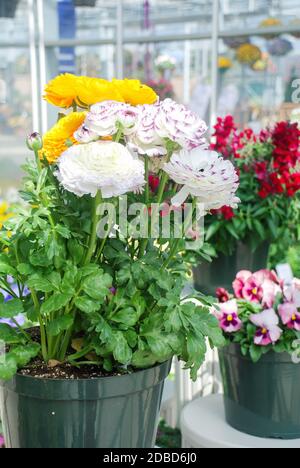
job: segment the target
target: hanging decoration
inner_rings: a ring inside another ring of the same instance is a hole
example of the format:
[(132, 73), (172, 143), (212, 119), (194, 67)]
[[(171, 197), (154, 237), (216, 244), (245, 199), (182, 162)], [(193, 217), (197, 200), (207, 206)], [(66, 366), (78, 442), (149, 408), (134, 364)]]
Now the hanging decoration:
[(281, 57), (286, 55), (293, 50), (293, 46), (291, 42), (289, 40), (281, 38), (277, 38), (268, 43), (267, 48), (268, 51), (271, 56)]
[(230, 69), (233, 65), (232, 61), (229, 57), (223, 56), (219, 56), (218, 61), (218, 66), (219, 70), (224, 72)]
[(262, 58), (262, 52), (260, 48), (256, 46), (249, 43), (243, 45), (238, 48), (236, 55), (237, 60), (242, 64), (250, 65), (250, 66)]
[[(267, 18), (260, 23), (259, 27), (267, 29), (283, 26), (283, 24), (281, 20), (273, 17), (269, 17), (271, 18)], [(268, 40), (278, 37), (279, 34), (277, 33), (268, 33), (264, 35), (262, 36)]]
[(223, 38), (223, 41), (226, 46), (232, 49), (238, 49), (240, 46), (245, 44), (246, 43), (250, 43), (251, 41), (249, 37), (226, 37), (228, 38)]

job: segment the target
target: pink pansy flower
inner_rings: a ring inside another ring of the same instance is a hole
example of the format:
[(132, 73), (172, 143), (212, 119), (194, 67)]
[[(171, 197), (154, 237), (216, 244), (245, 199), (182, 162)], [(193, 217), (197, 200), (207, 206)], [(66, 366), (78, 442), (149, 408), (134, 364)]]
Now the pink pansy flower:
[(268, 309), (259, 314), (253, 314), (250, 316), (250, 320), (258, 329), (255, 335), (254, 343), (259, 346), (268, 346), (269, 344), (276, 343), (280, 339), (282, 332), (278, 325), (279, 323), (279, 318), (273, 309)]
[(233, 283), (233, 288), (236, 298), (241, 299), (243, 298), (243, 296), (242, 292), (246, 282), (251, 275), (252, 275), (250, 271), (245, 270), (241, 270), (237, 275), (236, 278)]
[(263, 297), (263, 290), (262, 285), (264, 284), (260, 281), (253, 275), (248, 278), (246, 282), (242, 291), (242, 297), (247, 300), (251, 302), (259, 303), (262, 301)]
[(293, 282), (295, 283), (291, 286), (284, 289), (284, 296), (287, 302), (292, 303), (294, 304), (296, 308), (299, 308), (300, 306), (300, 291), (298, 288), (297, 283)]
[(239, 313), (237, 301), (234, 299), (225, 303), (219, 304), (219, 308), (214, 310), (214, 314), (219, 321), (220, 326), (225, 332), (229, 333), (233, 333), (239, 331), (242, 327), (242, 322), (238, 316)]
[(295, 304), (287, 302), (287, 303), (279, 305), (278, 310), (279, 314), (284, 325), (285, 325), (290, 329), (294, 329), (298, 331), (300, 331), (300, 314)]

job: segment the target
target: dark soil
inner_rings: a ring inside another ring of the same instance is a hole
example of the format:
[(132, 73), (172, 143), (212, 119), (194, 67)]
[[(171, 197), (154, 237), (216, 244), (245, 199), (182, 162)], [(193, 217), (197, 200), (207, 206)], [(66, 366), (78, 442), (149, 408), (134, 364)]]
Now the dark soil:
[[(26, 366), (18, 371), (18, 375), (29, 376), (42, 379), (53, 379), (57, 380), (64, 379), (70, 380), (87, 379), (95, 379), (105, 377), (109, 377), (118, 376), (130, 373), (124, 369), (118, 371), (106, 372), (101, 366), (91, 365), (87, 365), (73, 366), (68, 363), (61, 363), (54, 367), (48, 365), (41, 358), (36, 358)], [(33, 341), (40, 342), (40, 332), (39, 328), (33, 328), (26, 330), (32, 337)]]
[(65, 379), (69, 380), (86, 379), (95, 379), (103, 377), (109, 377), (121, 375), (121, 373), (115, 372), (110, 373), (106, 372), (103, 368), (99, 366), (89, 365), (83, 365), (79, 367), (75, 367), (67, 363), (63, 363), (54, 367), (50, 367), (42, 360), (37, 358), (28, 365), (19, 371), (18, 374), (25, 376), (29, 376), (44, 379)]

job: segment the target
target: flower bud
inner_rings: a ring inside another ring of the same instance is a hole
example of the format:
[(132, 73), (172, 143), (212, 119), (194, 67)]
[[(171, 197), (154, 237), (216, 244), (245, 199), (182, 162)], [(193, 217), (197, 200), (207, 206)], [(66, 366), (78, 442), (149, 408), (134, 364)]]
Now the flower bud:
[(43, 142), (42, 138), (40, 134), (36, 132), (35, 132), (31, 134), (30, 134), (27, 139), (26, 142), (28, 149), (32, 151), (38, 151), (42, 149), (43, 147)]

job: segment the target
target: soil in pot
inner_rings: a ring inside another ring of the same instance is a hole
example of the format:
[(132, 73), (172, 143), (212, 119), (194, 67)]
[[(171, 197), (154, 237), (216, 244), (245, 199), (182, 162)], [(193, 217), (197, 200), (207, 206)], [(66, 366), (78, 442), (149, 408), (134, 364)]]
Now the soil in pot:
[(147, 369), (124, 374), (118, 373), (107, 375), (100, 366), (82, 366), (78, 369), (68, 365), (62, 365), (51, 368), (44, 365), (41, 361), (35, 360), (21, 371), (9, 382), (0, 382), (0, 411), (4, 427), (7, 448), (150, 448), (154, 446), (164, 382), (170, 371), (171, 361)]

